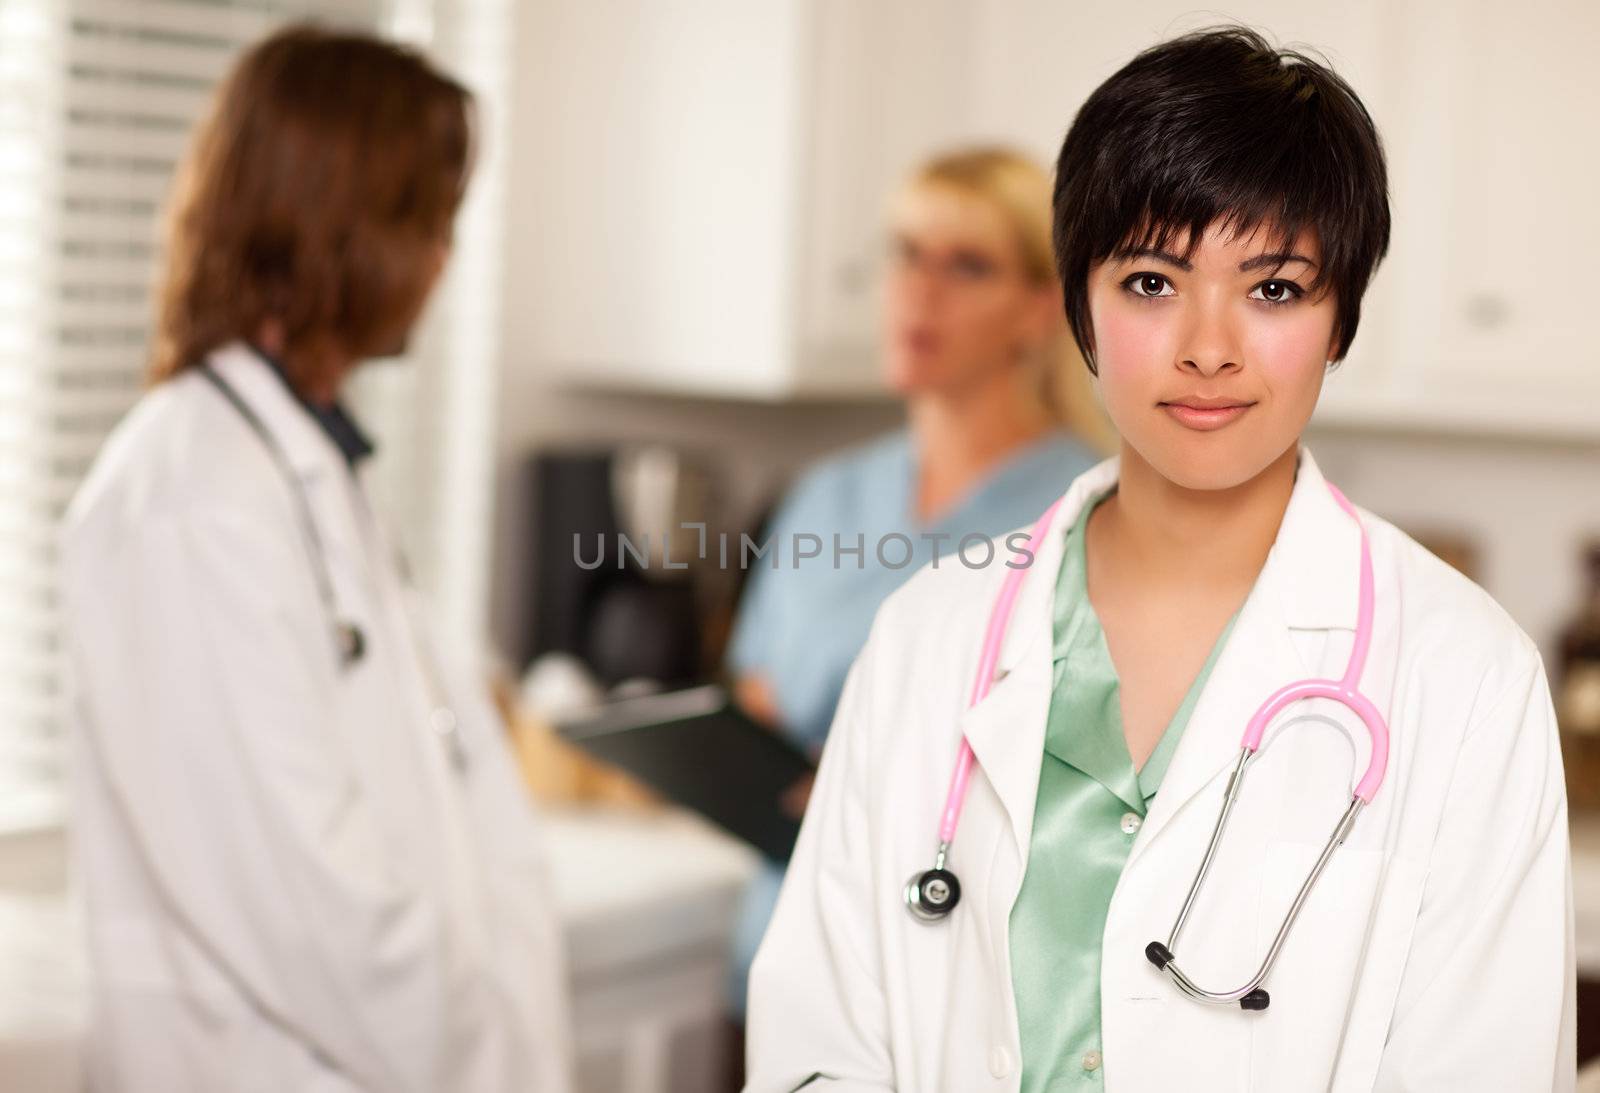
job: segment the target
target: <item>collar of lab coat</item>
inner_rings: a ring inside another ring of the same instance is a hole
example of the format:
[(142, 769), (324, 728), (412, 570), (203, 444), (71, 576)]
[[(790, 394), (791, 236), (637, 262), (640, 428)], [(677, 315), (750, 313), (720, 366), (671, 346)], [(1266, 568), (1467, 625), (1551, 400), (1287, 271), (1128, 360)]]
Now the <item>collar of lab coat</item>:
[(259, 355), (241, 340), (212, 351), (207, 361), (261, 420), (281, 448), (295, 474), (307, 484), (327, 479), (329, 475), (348, 472), (351, 465), (326, 431), (294, 396), (285, 383)]
[[(1301, 444), (1295, 482), (1276, 539), (1194, 709), (1129, 859), (1129, 866), (1183, 807), (1236, 761), (1247, 720), (1271, 693), (1287, 682), (1328, 673), (1324, 666), (1308, 663), (1294, 641), (1292, 630), (1355, 630), (1359, 581), (1360, 531), (1333, 498), (1309, 449)], [(996, 681), (987, 698), (965, 711), (961, 727), (980, 765), (1006, 809), (1016, 841), (1026, 860), (1052, 684), (1050, 633), (1055, 582), (1066, 535), (1085, 503), (1109, 489), (1118, 479), (1120, 460), (1113, 456), (1076, 478), (1065, 494), (1046, 540), (1037, 546), (998, 660)]]
[(306, 413), (316, 421), (352, 468), (372, 455), (375, 449), (370, 439), (340, 401), (323, 405), (305, 397), (296, 390), (282, 362), (259, 347), (252, 345), (254, 353), (268, 365)]

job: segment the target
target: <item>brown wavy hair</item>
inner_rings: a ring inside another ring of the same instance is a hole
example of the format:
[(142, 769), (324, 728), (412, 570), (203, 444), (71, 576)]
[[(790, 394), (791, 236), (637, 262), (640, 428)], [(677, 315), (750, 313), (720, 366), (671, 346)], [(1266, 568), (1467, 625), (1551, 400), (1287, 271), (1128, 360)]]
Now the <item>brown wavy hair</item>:
[(150, 379), (159, 382), (201, 362), (210, 352), (236, 339), (254, 339), (269, 321), (282, 328), (284, 367), (297, 387), (323, 383), (340, 363), (395, 351), (421, 311), (470, 174), (474, 149), (471, 94), (412, 50), (370, 37), (299, 24), (282, 30), (249, 50), (226, 78), (178, 176), (168, 228), (168, 242)]

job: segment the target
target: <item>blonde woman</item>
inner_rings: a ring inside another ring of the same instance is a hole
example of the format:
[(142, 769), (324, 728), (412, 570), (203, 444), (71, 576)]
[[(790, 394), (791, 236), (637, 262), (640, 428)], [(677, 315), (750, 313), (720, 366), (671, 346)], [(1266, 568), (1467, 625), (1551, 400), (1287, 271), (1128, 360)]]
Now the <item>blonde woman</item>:
[[(980, 537), (991, 539), (997, 559), (1006, 557), (1002, 534), (1033, 519), (1074, 478), (1096, 462), (1108, 435), (1084, 366), (1066, 330), (1050, 244), (1050, 178), (1035, 162), (1013, 151), (987, 147), (942, 155), (919, 168), (891, 202), (882, 323), (885, 380), (906, 400), (905, 427), (828, 459), (803, 474), (776, 512), (767, 540), (781, 552), (779, 565), (755, 568), (735, 626), (728, 662), (744, 707), (809, 748), (821, 748), (848, 671), (882, 599), (936, 556), (941, 565), (978, 564), (988, 552)], [(747, 965), (765, 927), (782, 873), (773, 866), (750, 891), (736, 944), (734, 1009), (741, 1011)], [(821, 545), (815, 557), (799, 558), (814, 540), (790, 556), (797, 537), (814, 536)]]

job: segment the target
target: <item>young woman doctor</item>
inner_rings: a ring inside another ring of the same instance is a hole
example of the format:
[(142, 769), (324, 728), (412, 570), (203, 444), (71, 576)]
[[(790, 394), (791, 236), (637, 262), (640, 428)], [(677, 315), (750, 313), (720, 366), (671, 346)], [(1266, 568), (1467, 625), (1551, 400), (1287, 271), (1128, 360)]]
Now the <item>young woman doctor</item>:
[(485, 695), (453, 675), (430, 639), (367, 499), (363, 479), (370, 448), (336, 397), (361, 360), (400, 352), (444, 261), (470, 164), (472, 106), (465, 90), (410, 52), (370, 38), (295, 28), (255, 47), (231, 74), (197, 140), (175, 205), (152, 387), (109, 441), (70, 510), (64, 537), (65, 606), (75, 687), (75, 847), (84, 881), (95, 1000), (88, 1069), (96, 1090), (559, 1093), (568, 1089), (568, 1015), (559, 934), (531, 811)]
[(948, 1090), (1568, 1090), (1574, 1082), (1574, 966), (1564, 783), (1546, 677), (1536, 647), (1488, 596), (1385, 521), (1346, 502), (1300, 442), (1329, 364), (1349, 351), (1366, 285), (1388, 244), (1384, 156), (1368, 113), (1335, 73), (1239, 28), (1192, 34), (1144, 52), (1100, 87), (1081, 109), (1061, 149), (1055, 198), (1056, 249), (1070, 322), (1121, 436), (1120, 453), (1079, 477), (1038, 524), (1029, 553), (985, 569), (925, 569), (884, 604), (844, 690), (795, 857), (751, 979), (749, 1089)]

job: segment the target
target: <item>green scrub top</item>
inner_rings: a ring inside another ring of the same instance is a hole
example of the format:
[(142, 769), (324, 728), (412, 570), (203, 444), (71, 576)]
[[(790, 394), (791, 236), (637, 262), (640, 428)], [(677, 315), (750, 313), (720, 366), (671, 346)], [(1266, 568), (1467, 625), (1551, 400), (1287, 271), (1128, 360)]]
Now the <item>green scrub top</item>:
[(1103, 633), (1087, 594), (1085, 532), (1089, 514), (1112, 490), (1085, 504), (1068, 537), (1054, 595), (1053, 682), (1030, 850), (1023, 884), (1009, 917), (1011, 962), (1023, 1061), (1022, 1092), (1089, 1089), (1102, 1086), (1100, 987), (1102, 939), (1111, 897), (1142, 822), (1194, 706), (1238, 615), (1231, 618), (1144, 766), (1136, 772), (1126, 743), (1119, 705), (1119, 684)]

